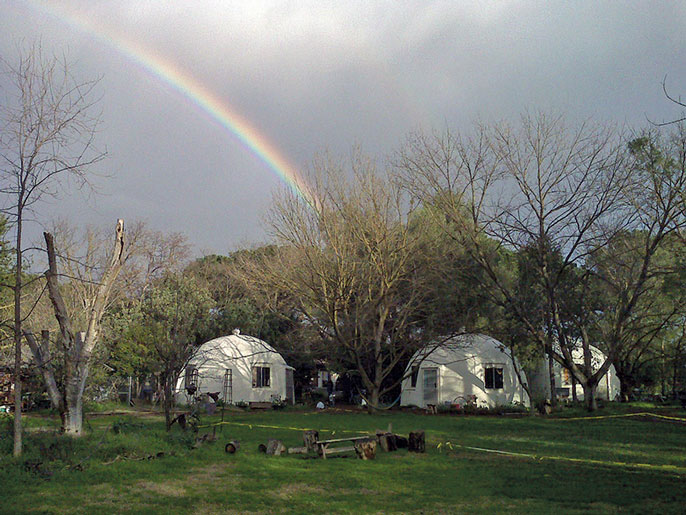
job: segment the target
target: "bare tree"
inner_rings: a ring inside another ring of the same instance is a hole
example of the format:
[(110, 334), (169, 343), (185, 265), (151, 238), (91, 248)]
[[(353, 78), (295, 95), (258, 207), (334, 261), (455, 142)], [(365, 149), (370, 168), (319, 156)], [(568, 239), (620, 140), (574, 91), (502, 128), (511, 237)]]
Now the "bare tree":
[(0, 112), (0, 172), (2, 179), (0, 190), (5, 199), (2, 211), (14, 225), (16, 260), (15, 264), (14, 293), (15, 390), (14, 455), (19, 456), (22, 450), (21, 388), (20, 371), (21, 366), (22, 316), (21, 304), (23, 255), (24, 251), (22, 238), (24, 225), (37, 203), (46, 196), (54, 196), (71, 181), (78, 187), (88, 186), (88, 172), (91, 166), (102, 160), (105, 155), (94, 146), (94, 138), (99, 119), (93, 112), (94, 103), (92, 97), (97, 81), (81, 81), (72, 76), (67, 60), (44, 56), (40, 45), (35, 45), (26, 50), (21, 50), (16, 65), (2, 60), (3, 71), (11, 81), (12, 86)]
[[(87, 291), (84, 292), (82, 309), (85, 314), (84, 325), (85, 331), (75, 331), (74, 315), (69, 312), (60, 288), (57, 266), (57, 257), (53, 237), (50, 233), (44, 233), (48, 257), (49, 267), (45, 274), (49, 296), (60, 330), (60, 344), (64, 348), (61, 392), (56, 377), (55, 357), (50, 351), (49, 342), (44, 332), (40, 345), (32, 333), (26, 330), (24, 334), (45, 381), (52, 404), (59, 411), (62, 422), (62, 430), (68, 435), (81, 436), (83, 419), (83, 394), (88, 376), (92, 352), (99, 341), (101, 320), (107, 306), (112, 288), (124, 262), (124, 229), (123, 220), (119, 220), (116, 227), (114, 245), (109, 257), (109, 261), (99, 277), (92, 277), (92, 281), (87, 281)], [(86, 284), (78, 280), (76, 284)]]
[(124, 297), (130, 300), (141, 301), (147, 290), (156, 281), (168, 274), (180, 272), (189, 262), (191, 255), (191, 247), (186, 236), (179, 232), (166, 233), (152, 229), (141, 221), (132, 225), (127, 231), (128, 247), (127, 266), (122, 272), (117, 289), (119, 298)]
[(273, 255), (244, 261), (243, 277), (252, 291), (259, 292), (266, 305), (283, 313), (285, 304), (307, 325), (315, 328), (326, 345), (331, 361), (349, 364), (360, 379), (371, 407), (379, 408), (382, 395), (396, 386), (402, 378), (391, 375), (398, 365), (403, 365), (430, 335), (419, 330), (417, 314), (430, 289), (419, 265), (420, 258), (431, 252), (431, 243), (420, 229), (416, 230), (407, 223), (415, 209), (398, 184), (377, 172), (373, 163), (361, 157), (353, 161), (351, 172), (330, 161), (319, 161), (311, 179), (312, 188), (317, 199), (316, 209), (291, 192), (285, 191), (275, 199), (269, 221), (278, 245)]

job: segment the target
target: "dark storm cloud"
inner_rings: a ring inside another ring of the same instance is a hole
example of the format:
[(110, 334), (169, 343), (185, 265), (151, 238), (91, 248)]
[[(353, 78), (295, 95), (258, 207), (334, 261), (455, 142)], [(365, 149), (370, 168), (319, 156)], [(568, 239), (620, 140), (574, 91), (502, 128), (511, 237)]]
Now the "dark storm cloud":
[[(675, 93), (686, 92), (684, 8), (678, 3), (558, 2), (213, 2), (129, 2), (67, 3), (186, 70), (246, 118), (298, 167), (306, 167), (316, 152), (327, 149), (344, 156), (355, 142), (371, 154), (382, 156), (401, 143), (404, 134), (419, 127), (451, 127), (465, 130), (475, 118), (514, 118), (525, 109), (554, 109), (580, 120), (591, 116), (639, 128), (646, 125), (646, 116), (660, 121), (678, 112), (662, 95), (660, 82), (666, 73)], [(102, 224), (120, 216), (148, 220), (156, 229), (185, 231), (198, 248), (222, 253), (243, 243), (265, 239), (259, 217), (269, 205), (270, 191), (282, 184), (275, 174), (214, 120), (101, 40), (75, 30), (28, 3), (0, 5), (0, 51), (11, 61), (17, 39), (42, 37), (44, 46), (75, 58), (75, 71), (83, 77), (102, 76), (103, 131), (100, 136), (111, 153), (105, 169), (112, 177), (100, 185), (105, 194), (79, 206), (71, 198), (43, 207), (43, 217), (61, 215)]]

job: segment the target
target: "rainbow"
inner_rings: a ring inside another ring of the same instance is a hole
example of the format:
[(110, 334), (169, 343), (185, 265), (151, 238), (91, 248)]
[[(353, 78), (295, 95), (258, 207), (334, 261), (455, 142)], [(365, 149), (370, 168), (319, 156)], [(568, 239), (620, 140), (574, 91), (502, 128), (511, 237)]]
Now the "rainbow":
[(52, 3), (40, 3), (28, 0), (27, 4), (37, 11), (47, 14), (63, 23), (100, 41), (126, 57), (198, 107), (216, 121), (263, 162), (298, 195), (313, 208), (318, 204), (312, 190), (298, 171), (275, 146), (246, 119), (239, 114), (217, 95), (174, 63), (154, 54), (142, 46), (73, 10), (68, 11), (64, 8), (56, 9)]

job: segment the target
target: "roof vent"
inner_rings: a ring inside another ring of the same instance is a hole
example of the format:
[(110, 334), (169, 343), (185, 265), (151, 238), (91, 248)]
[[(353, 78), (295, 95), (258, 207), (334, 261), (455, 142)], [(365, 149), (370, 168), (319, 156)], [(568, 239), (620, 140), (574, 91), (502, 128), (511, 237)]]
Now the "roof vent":
[(233, 328), (232, 334), (238, 336), (240, 333), (240, 329), (236, 328), (234, 330)]

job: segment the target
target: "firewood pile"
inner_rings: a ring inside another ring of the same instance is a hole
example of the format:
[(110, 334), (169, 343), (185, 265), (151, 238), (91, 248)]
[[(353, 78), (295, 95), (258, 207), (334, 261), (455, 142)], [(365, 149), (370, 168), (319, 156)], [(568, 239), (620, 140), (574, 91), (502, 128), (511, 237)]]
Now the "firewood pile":
[[(281, 440), (271, 439), (258, 445), (258, 451), (269, 456), (276, 456), (296, 454), (302, 455), (304, 459), (358, 456), (359, 459), (366, 460), (374, 459), (379, 449), (385, 452), (394, 452), (400, 449), (406, 449), (410, 452), (424, 453), (426, 449), (424, 431), (416, 431), (409, 433), (408, 437), (393, 433), (390, 426), (387, 431), (377, 430), (375, 435), (348, 437), (324, 440), (320, 439), (319, 432), (315, 430), (308, 430), (303, 433), (303, 446), (287, 447)], [(225, 449), (227, 453), (234, 454), (239, 449), (238, 442), (228, 442)]]

